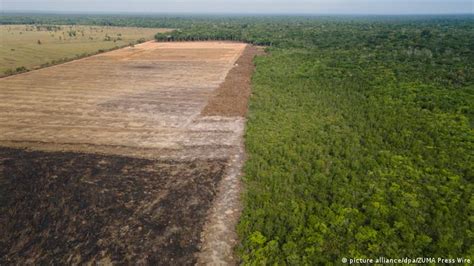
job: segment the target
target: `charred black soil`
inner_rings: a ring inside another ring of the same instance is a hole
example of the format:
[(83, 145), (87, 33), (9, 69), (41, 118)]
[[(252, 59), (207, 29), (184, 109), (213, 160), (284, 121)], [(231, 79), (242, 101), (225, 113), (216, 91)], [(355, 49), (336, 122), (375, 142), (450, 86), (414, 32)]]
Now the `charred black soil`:
[(94, 262), (109, 262), (121, 264), (140, 263), (167, 265), (187, 265), (196, 263), (195, 254), (199, 249), (200, 236), (207, 212), (215, 196), (217, 186), (224, 173), (226, 162), (221, 160), (197, 160), (185, 162), (151, 160), (114, 156), (74, 153), (28, 151), (19, 149), (0, 148), (0, 264), (20, 264), (31, 263), (64, 264)]

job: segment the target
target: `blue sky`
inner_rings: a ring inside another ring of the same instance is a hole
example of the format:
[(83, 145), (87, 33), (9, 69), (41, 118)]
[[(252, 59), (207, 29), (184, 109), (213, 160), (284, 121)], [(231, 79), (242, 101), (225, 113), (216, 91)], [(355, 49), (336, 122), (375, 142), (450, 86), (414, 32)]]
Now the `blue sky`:
[(169, 0), (52, 0), (0, 0), (0, 10), (5, 11), (41, 11), (64, 12), (104, 12), (108, 13), (121, 12), (171, 13), (234, 13), (257, 14), (265, 13), (296, 14), (431, 14), (474, 13), (474, 0), (179, 0), (175, 1)]

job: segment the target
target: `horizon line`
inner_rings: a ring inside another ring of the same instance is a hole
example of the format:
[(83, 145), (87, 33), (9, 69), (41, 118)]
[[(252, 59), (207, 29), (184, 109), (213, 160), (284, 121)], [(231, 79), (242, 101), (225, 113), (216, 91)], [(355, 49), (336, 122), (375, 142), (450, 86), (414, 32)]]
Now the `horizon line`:
[(10, 14), (14, 13), (21, 14), (40, 14), (61, 15), (65, 14), (76, 15), (95, 15), (99, 14), (106, 15), (239, 15), (244, 16), (248, 15), (253, 16), (322, 16), (430, 16), (469, 15), (474, 16), (473, 12), (430, 13), (319, 13), (313, 12), (303, 13), (293, 12), (295, 13), (273, 12), (266, 13), (264, 12), (195, 12), (190, 11), (172, 12), (163, 12), (117, 11), (85, 11), (45, 10), (1, 10), (0, 14)]

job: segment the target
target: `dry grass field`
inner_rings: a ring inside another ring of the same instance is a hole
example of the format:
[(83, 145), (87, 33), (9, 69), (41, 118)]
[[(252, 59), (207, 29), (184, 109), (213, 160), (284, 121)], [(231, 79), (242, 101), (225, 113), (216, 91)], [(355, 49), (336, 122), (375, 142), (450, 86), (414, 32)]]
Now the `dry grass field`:
[[(107, 262), (122, 263), (140, 262), (183, 265), (195, 263), (199, 257), (197, 253), (210, 238), (215, 226), (207, 217), (222, 211), (235, 218), (237, 210), (235, 199), (222, 208), (215, 199), (224, 192), (233, 197), (238, 197), (237, 176), (242, 162), (244, 117), (214, 111), (208, 105), (220, 95), (218, 88), (227, 78), (230, 70), (253, 66), (251, 56), (241, 57), (245, 60), (237, 61), (241, 55), (251, 53), (246, 44), (219, 42), (170, 43), (148, 42), (142, 44), (51, 67), (0, 79), (0, 189), (0, 224), (3, 229), (0, 234), (0, 263), (69, 263)], [(233, 187), (227, 189), (221, 180), (228, 180)], [(202, 111), (210, 108), (211, 116)]]
[(17, 69), (23, 67), (27, 69), (34, 69), (46, 64), (50, 64), (63, 61), (87, 54), (95, 53), (101, 50), (108, 50), (116, 47), (120, 47), (136, 42), (141, 39), (150, 41), (157, 32), (164, 32), (168, 30), (164, 29), (142, 28), (122, 27), (76, 26), (30, 25), (0, 25), (0, 76)]

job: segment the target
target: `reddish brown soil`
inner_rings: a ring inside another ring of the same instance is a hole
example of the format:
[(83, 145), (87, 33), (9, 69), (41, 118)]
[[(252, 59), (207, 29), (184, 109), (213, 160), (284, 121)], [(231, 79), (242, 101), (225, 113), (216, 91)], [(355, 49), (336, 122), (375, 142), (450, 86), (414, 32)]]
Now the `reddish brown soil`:
[(198, 250), (200, 235), (205, 219), (206, 213), (216, 193), (216, 188), (225, 168), (225, 162), (217, 160), (197, 160), (190, 162), (160, 161), (113, 156), (105, 156), (90, 154), (51, 152), (31, 152), (23, 150), (0, 147), (0, 265), (13, 264), (63, 264), (95, 262), (133, 264), (139, 263), (167, 265), (190, 265), (195, 263), (194, 253)]
[(241, 56), (236, 62), (235, 67), (230, 70), (225, 80), (216, 91), (214, 96), (209, 101), (207, 105), (203, 110), (201, 114), (207, 116), (238, 116), (245, 117), (248, 109), (248, 102), (251, 92), (251, 77), (255, 67), (253, 60), (255, 56), (264, 54), (263, 48), (259, 47), (248, 45)]

